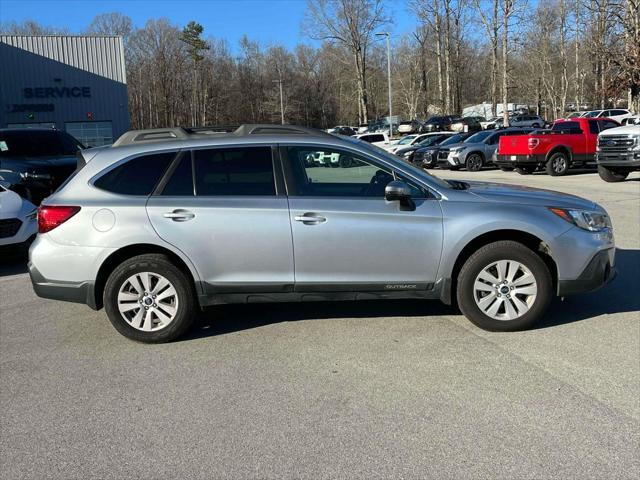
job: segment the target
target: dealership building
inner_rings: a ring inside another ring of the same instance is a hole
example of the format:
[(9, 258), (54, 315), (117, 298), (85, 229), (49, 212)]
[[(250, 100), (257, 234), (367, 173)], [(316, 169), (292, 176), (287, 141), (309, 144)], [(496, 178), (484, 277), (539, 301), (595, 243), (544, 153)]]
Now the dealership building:
[(42, 36), (0, 35), (0, 128), (46, 127), (67, 131), (87, 146), (98, 146), (112, 143), (117, 137), (129, 129), (129, 116), (125, 64), (122, 38), (113, 36)]

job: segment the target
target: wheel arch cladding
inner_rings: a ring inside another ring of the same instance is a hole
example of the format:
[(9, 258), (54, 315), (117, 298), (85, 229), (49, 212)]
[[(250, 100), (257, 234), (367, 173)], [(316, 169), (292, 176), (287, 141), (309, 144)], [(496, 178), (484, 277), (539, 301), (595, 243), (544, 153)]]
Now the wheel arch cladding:
[(565, 145), (557, 145), (552, 148), (547, 154), (545, 158), (545, 163), (549, 161), (552, 156), (557, 153), (562, 153), (566, 155), (570, 163), (572, 160), (572, 153), (571, 148)]
[(551, 255), (548, 247), (544, 241), (535, 235), (519, 230), (502, 229), (486, 232), (475, 237), (466, 244), (459, 253), (454, 264), (451, 274), (451, 299), (455, 300), (456, 296), (457, 282), (458, 276), (462, 267), (468, 258), (476, 251), (484, 246), (498, 241), (511, 240), (522, 244), (529, 248), (541, 258), (547, 266), (552, 278), (554, 292), (557, 288), (558, 276), (557, 264)]
[(147, 254), (161, 254), (167, 256), (171, 262), (185, 274), (191, 283), (194, 292), (197, 294), (196, 280), (192, 271), (181, 257), (174, 252), (164, 247), (153, 244), (134, 244), (122, 248), (114, 252), (106, 258), (100, 267), (97, 274), (94, 289), (96, 308), (99, 309), (103, 307), (103, 299), (104, 289), (108, 278), (115, 268), (127, 259), (140, 255)]

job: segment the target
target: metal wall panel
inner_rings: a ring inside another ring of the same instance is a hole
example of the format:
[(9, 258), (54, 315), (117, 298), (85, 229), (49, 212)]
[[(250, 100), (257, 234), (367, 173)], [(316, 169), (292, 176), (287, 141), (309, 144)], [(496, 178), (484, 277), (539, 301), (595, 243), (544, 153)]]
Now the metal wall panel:
[(98, 36), (34, 36), (12, 35), (0, 35), (0, 42), (68, 65), (98, 75), (126, 84), (126, 77), (122, 37)]
[[(91, 121), (112, 121), (114, 138), (129, 129), (128, 101), (123, 45), (121, 37), (87, 36), (24, 36), (0, 35), (0, 129), (12, 123), (45, 122), (54, 122), (57, 128), (64, 130), (66, 122)], [(84, 88), (88, 89), (89, 95), (76, 94)]]

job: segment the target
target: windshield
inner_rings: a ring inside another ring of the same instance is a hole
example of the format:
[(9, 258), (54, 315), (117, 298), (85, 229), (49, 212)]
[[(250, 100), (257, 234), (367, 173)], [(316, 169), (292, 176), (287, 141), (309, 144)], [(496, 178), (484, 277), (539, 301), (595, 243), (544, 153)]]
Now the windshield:
[(362, 148), (366, 149), (376, 156), (383, 158), (393, 165), (401, 164), (403, 168), (411, 171), (418, 177), (428, 177), (433, 184), (443, 188), (458, 188), (457, 186), (434, 175), (422, 169), (401, 161), (396, 156), (385, 150), (376, 146), (353, 137), (345, 137), (345, 141), (353, 142)]
[(399, 140), (397, 144), (399, 145), (403, 145), (410, 144), (416, 137), (416, 135), (408, 135)]
[(418, 146), (428, 146), (437, 144), (437, 143), (442, 141), (442, 140), (447, 137), (440, 135), (430, 135), (425, 138), (419, 142)]
[(478, 143), (482, 142), (487, 138), (495, 133), (495, 132), (489, 130), (485, 130), (477, 133), (471, 136), (467, 139), (466, 138), (465, 143)]
[(6, 130), (0, 133), (0, 157), (40, 157), (68, 155), (75, 155), (77, 151), (82, 148), (81, 144), (69, 135), (58, 131), (20, 130)]
[(597, 117), (602, 111), (591, 111), (584, 115), (584, 117), (591, 118)]
[(462, 142), (466, 139), (466, 135), (461, 133), (460, 134), (456, 134), (451, 136), (440, 144), (441, 145), (449, 145)]
[(426, 124), (434, 124), (441, 123), (444, 121), (445, 117), (431, 117), (431, 118), (427, 120)]

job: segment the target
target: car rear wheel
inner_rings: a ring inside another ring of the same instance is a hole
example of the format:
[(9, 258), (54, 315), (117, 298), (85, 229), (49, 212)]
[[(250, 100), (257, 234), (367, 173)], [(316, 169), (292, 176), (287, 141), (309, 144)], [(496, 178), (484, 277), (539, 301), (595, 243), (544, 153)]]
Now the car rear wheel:
[(521, 174), (522, 175), (532, 174), (536, 169), (536, 167), (534, 166), (522, 166), (524, 167), (519, 167), (515, 169), (517, 173)]
[(548, 175), (555, 176), (563, 176), (568, 172), (569, 168), (569, 160), (566, 154), (561, 152), (557, 152), (552, 154), (546, 164), (546, 171)]
[(104, 293), (104, 304), (107, 315), (116, 330), (127, 338), (144, 343), (161, 343), (174, 340), (184, 333), (193, 322), (196, 304), (194, 292), (188, 277), (164, 255), (156, 254), (145, 254), (128, 259), (118, 266), (111, 274), (106, 283)]
[(601, 179), (605, 181), (610, 183), (621, 182), (627, 178), (629, 174), (629, 170), (616, 170), (602, 166), (603, 165), (598, 165), (598, 173)]
[(547, 265), (536, 253), (524, 245), (514, 241), (498, 241), (482, 247), (467, 260), (460, 271), (457, 284), (457, 301), (462, 312), (471, 322), (483, 329), (491, 331), (515, 331), (529, 328), (543, 317), (553, 295), (553, 282)]
[(483, 160), (481, 155), (475, 153), (469, 155), (466, 160), (465, 164), (465, 168), (469, 171), (480, 171), (483, 166)]

